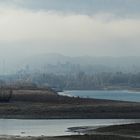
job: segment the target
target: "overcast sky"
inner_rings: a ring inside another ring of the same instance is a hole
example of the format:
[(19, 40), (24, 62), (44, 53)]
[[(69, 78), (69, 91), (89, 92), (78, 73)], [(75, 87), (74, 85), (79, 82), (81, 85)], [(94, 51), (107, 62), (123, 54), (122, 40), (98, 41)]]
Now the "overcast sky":
[(140, 0), (0, 0), (0, 53), (1, 59), (19, 59), (19, 58), (43, 53), (59, 53), (64, 55), (75, 56), (87, 55), (94, 56), (139, 56), (140, 50)]

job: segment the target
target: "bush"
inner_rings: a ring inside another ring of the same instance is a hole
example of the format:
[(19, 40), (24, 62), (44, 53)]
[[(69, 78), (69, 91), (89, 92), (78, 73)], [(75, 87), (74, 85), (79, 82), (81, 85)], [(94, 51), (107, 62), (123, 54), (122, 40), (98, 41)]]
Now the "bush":
[(0, 89), (0, 102), (9, 102), (12, 96), (12, 90), (4, 89)]

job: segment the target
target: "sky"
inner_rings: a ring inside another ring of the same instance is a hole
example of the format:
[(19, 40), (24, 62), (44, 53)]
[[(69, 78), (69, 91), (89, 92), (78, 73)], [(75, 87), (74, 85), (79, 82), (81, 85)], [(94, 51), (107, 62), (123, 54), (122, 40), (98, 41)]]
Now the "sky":
[(70, 56), (81, 56), (85, 55), (94, 56), (113, 56), (117, 57), (124, 56), (139, 56), (140, 50), (140, 0), (0, 0), (0, 56), (2, 61), (4, 60), (8, 62), (31, 56), (36, 55), (51, 53), (57, 53)]

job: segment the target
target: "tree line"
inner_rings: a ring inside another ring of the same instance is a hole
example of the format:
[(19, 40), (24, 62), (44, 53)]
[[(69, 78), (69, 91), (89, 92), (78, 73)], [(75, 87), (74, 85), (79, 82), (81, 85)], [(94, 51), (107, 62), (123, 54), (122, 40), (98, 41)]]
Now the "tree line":
[(87, 74), (84, 72), (77, 72), (79, 73), (63, 75), (51, 74), (44, 73), (35, 75), (36, 76), (32, 76), (32, 81), (36, 83), (37, 85), (41, 85), (60, 88), (63, 89), (97, 89), (114, 88), (129, 88), (139, 88), (140, 86), (140, 73), (135, 74), (131, 73), (124, 73), (120, 72), (112, 73), (100, 73), (89, 75), (91, 74)]
[(135, 73), (137, 74), (132, 73), (128, 73), (118, 72), (114, 73), (108, 72), (104, 72), (100, 73), (90, 74), (81, 71), (77, 72), (68, 74), (63, 74), (43, 73), (35, 73), (22, 75), (15, 75), (9, 76), (2, 80), (0, 80), (0, 85), (2, 85), (2, 87), (6, 87), (6, 86), (11, 88), (12, 87), (16, 89), (17, 88), (29, 88), (33, 89), (40, 88), (45, 88), (49, 87), (51, 88), (68, 89), (72, 90), (71, 89), (75, 90), (77, 89), (81, 90), (92, 89), (116, 89), (121, 88), (119, 89), (126, 88), (139, 88), (140, 86), (140, 73)]

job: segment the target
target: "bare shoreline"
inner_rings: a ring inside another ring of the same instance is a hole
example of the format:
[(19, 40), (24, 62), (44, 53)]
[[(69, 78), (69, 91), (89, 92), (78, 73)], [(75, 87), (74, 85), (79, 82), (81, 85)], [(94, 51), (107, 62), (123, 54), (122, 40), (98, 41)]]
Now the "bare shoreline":
[(132, 102), (117, 101), (109, 100), (93, 99), (74, 97), (70, 97), (58, 95), (57, 93), (51, 90), (29, 89), (22, 89), (18, 90), (14, 89), (11, 98), (9, 102), (0, 102), (0, 118), (7, 119), (140, 119), (140, 103)]
[(0, 103), (0, 118), (3, 119), (140, 119), (140, 103), (125, 102), (115, 101), (106, 100), (88, 99), (84, 99), (74, 98), (64, 97), (64, 98), (60, 100), (61, 96), (58, 100), (45, 102), (17, 102), (17, 101), (6, 103)]

